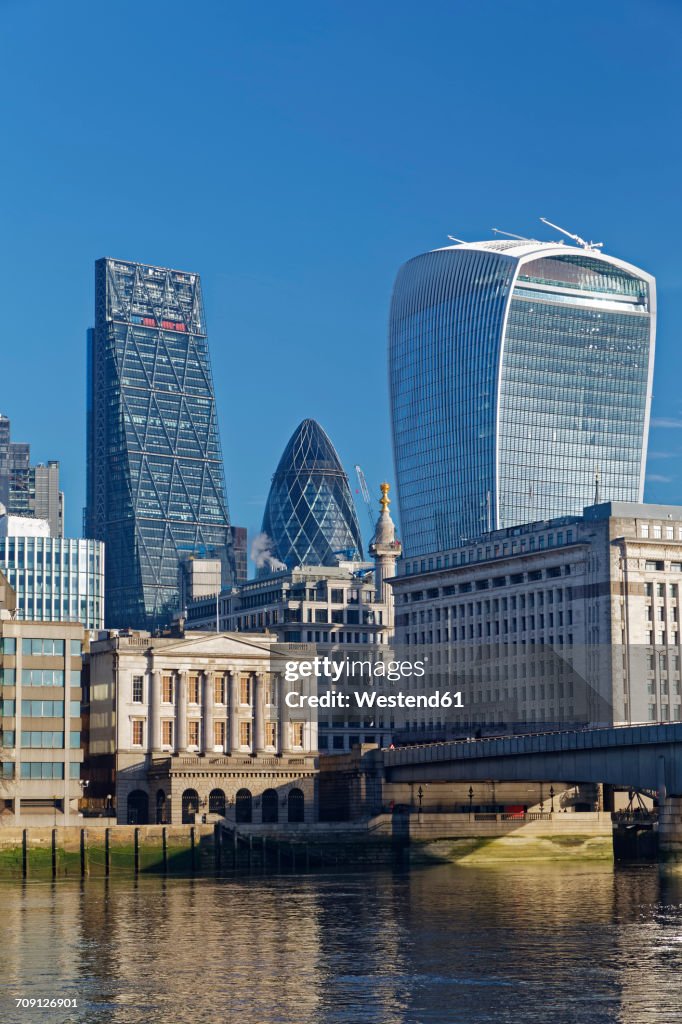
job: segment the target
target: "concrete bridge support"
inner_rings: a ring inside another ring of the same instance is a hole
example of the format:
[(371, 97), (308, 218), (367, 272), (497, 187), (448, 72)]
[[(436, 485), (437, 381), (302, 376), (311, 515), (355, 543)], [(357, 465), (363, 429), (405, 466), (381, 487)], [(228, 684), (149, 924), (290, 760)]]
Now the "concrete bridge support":
[(676, 796), (669, 796), (661, 804), (659, 812), (659, 852), (660, 860), (673, 866), (678, 865), (682, 870), (682, 797)]

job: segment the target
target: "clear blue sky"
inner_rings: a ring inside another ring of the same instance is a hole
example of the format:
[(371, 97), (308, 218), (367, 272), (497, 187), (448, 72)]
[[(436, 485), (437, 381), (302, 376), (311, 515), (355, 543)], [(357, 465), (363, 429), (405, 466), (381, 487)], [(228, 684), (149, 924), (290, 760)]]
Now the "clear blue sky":
[(682, 183), (682, 5), (676, 0), (571, 1), (441, 0), (384, 3), (314, 0), (238, 4), (223, 0), (119, 0), (112, 4), (81, 0), (0, 0), (1, 306), (0, 410), (12, 418), (14, 439), (31, 441), (35, 458), (62, 460), (69, 532), (78, 536), (84, 493), (85, 330), (93, 320), (93, 260), (108, 255), (198, 271), (202, 274), (232, 519), (257, 531), (272, 473), (292, 429), (306, 416), (320, 419), (350, 472), (360, 462), (374, 491), (392, 472), (386, 381), (386, 319), (393, 277), (405, 258), (446, 243), (448, 232), (468, 240), (488, 236), (491, 226), (537, 235), (542, 214), (657, 275), (660, 315), (647, 500), (682, 503), (681, 289)]

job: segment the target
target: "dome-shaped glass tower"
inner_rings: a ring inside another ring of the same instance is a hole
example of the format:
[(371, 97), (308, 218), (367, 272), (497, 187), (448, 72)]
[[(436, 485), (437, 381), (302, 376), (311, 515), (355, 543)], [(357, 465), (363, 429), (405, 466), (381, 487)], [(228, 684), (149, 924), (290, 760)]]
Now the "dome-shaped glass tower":
[(264, 514), (262, 529), (269, 539), (270, 551), (263, 568), (272, 569), (278, 560), (290, 568), (300, 565), (336, 565), (340, 559), (362, 559), (362, 543), (359, 525), (346, 474), (330, 439), (318, 423), (307, 418), (298, 426), (287, 445), (274, 475)]

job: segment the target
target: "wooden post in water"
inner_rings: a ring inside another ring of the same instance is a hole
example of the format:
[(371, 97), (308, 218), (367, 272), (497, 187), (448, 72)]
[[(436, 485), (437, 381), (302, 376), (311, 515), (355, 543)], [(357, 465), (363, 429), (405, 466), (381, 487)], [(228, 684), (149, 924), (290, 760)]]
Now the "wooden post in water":
[(28, 876), (28, 836), (26, 827), (22, 832), (22, 876), (27, 879)]
[(110, 831), (109, 827), (105, 827), (105, 876), (110, 876)]
[(80, 835), (80, 863), (81, 877), (86, 877), (89, 873), (88, 869), (87, 846), (87, 831), (85, 828), (81, 828)]
[(52, 873), (53, 878), (55, 878), (57, 874), (57, 830), (56, 827), (52, 829), (51, 838), (51, 851)]
[(162, 861), (164, 874), (167, 874), (168, 866), (167, 834), (167, 830), (166, 826), (163, 826), (162, 831)]
[(139, 828), (134, 828), (134, 872), (136, 876), (139, 874)]

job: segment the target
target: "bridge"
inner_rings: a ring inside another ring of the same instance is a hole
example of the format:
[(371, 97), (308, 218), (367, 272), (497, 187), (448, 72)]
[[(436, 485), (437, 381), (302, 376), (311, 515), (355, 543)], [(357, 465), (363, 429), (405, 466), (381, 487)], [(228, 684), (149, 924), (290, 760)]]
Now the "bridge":
[(673, 723), (540, 733), (503, 737), (494, 737), (431, 743), (380, 751), (384, 780), (404, 783), (486, 781), (542, 781), (561, 779), (577, 783), (603, 783), (626, 788), (657, 791), (660, 805), (659, 839), (665, 858), (682, 862), (682, 723)]

